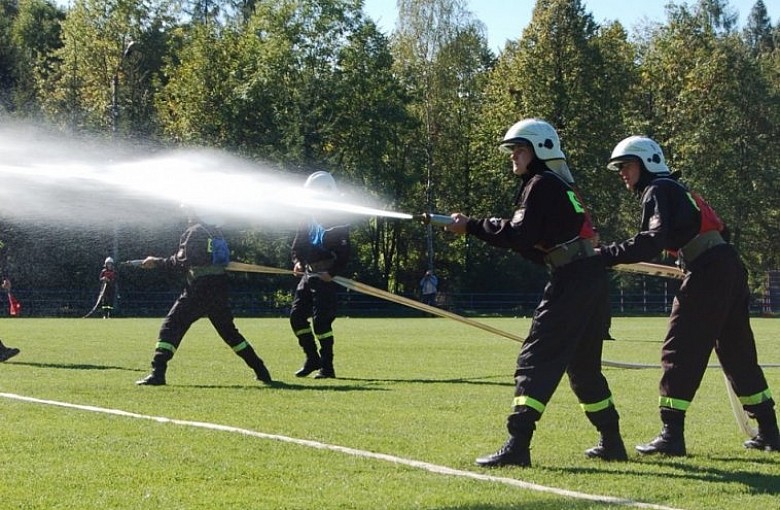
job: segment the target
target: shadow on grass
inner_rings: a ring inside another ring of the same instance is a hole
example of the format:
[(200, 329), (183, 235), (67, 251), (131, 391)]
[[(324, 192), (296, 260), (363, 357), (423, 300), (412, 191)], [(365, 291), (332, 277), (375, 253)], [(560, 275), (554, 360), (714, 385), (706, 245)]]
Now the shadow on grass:
[(360, 385), (313, 385), (293, 384), (280, 381), (275, 381), (270, 384), (257, 383), (257, 385), (172, 385), (175, 386), (200, 389), (238, 389), (251, 390), (280, 389), (298, 391), (324, 391), (341, 392), (364, 391), (389, 391), (385, 389)]
[[(684, 462), (665, 460), (642, 460), (641, 462), (631, 463), (609, 464), (615, 473), (643, 476), (657, 476), (666, 479), (686, 479), (709, 483), (737, 483), (749, 488), (752, 494), (780, 494), (780, 475), (757, 473), (747, 468), (723, 469), (694, 465)], [(780, 466), (780, 455), (766, 452), (767, 458), (738, 457), (711, 458), (712, 461), (746, 464), (754, 464), (758, 463)], [(603, 473), (606, 469), (592, 468), (567, 468), (561, 470), (572, 473), (588, 474)], [(653, 475), (645, 470), (631, 469), (631, 464), (638, 465), (653, 465), (662, 469)]]
[[(446, 383), (503, 386), (514, 387), (515, 385), (511, 377), (505, 374), (498, 376), (483, 376), (468, 378), (436, 379), (437, 378), (417, 379), (402, 379), (380, 378), (350, 378), (340, 377), (339, 380), (366, 382), (381, 383), (387, 382), (392, 383)], [(485, 379), (500, 379), (504, 380), (503, 382), (493, 381), (488, 381)]]
[(57, 363), (45, 363), (23, 362), (12, 362), (13, 365), (27, 366), (39, 368), (49, 368), (73, 370), (121, 370), (135, 372), (143, 372), (147, 369), (140, 369), (106, 365), (79, 364)]

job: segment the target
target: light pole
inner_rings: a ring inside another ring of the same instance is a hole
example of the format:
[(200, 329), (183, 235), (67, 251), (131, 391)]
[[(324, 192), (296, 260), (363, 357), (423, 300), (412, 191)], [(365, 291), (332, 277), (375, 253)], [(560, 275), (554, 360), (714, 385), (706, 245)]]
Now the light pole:
[[(127, 57), (135, 47), (135, 42), (131, 40), (125, 47), (112, 77), (111, 88), (111, 132), (112, 140), (115, 140), (118, 128), (119, 112), (118, 100), (119, 86), (119, 73), (123, 66)], [(117, 264), (118, 262), (118, 251), (119, 247), (118, 234), (118, 225), (115, 220), (113, 227), (113, 236), (112, 257)], [(117, 300), (118, 296), (115, 293), (113, 307), (117, 312), (119, 304)]]
[(118, 129), (119, 110), (118, 103), (119, 77), (119, 73), (127, 57), (134, 48), (136, 43), (134, 41), (130, 41), (125, 48), (118, 63), (112, 78), (111, 91), (111, 125), (112, 137), (115, 137)]

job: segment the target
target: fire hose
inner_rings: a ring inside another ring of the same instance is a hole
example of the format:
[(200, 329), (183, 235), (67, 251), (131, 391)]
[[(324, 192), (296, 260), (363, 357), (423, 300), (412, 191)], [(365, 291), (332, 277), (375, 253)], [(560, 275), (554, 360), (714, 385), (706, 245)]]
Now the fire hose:
[[(524, 338), (472, 319), (467, 318), (446, 310), (432, 306), (340, 276), (334, 276), (333, 280), (344, 288), (390, 301), (438, 316), (451, 319), (464, 324), (481, 329), (514, 341), (522, 343)], [(724, 377), (730, 404), (736, 421), (740, 429), (747, 437), (752, 438), (758, 433), (743, 408), (731, 384), (724, 373)], [(638, 263), (630, 265), (632, 269), (617, 269), (675, 278), (680, 278), (681, 271), (674, 267), (655, 264)], [(291, 270), (238, 262), (230, 262), (226, 267), (227, 271), (290, 275), (296, 274)], [(659, 368), (659, 365), (619, 362), (603, 360), (601, 365), (609, 367), (628, 369), (642, 369)], [(141, 261), (133, 260), (122, 264), (130, 266), (139, 266)], [(719, 364), (709, 364), (707, 368), (719, 368)], [(780, 364), (762, 365), (762, 367), (778, 367)]]

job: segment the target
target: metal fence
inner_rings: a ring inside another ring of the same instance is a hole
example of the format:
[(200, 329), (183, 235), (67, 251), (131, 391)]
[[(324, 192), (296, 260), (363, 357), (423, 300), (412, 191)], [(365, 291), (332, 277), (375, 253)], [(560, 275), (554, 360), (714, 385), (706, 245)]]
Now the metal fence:
[[(541, 297), (541, 293), (439, 293), (437, 300), (437, 306), (465, 316), (505, 316), (516, 317), (531, 316)], [(94, 306), (96, 295), (84, 292), (67, 292), (59, 290), (42, 290), (30, 291), (20, 290), (13, 293), (22, 304), (21, 317), (82, 317)], [(339, 314), (343, 316), (366, 317), (418, 317), (426, 314), (419, 311), (377, 298), (350, 291), (343, 291), (339, 297)], [(174, 291), (161, 292), (133, 292), (123, 293), (118, 301), (114, 316), (127, 317), (163, 317), (179, 294)], [(669, 315), (673, 297), (673, 293), (634, 293), (612, 292), (612, 311), (616, 315)], [(234, 291), (231, 295), (231, 302), (235, 316), (241, 317), (283, 317), (289, 314), (289, 304), (274, 302), (273, 296), (247, 291)], [(763, 297), (753, 300), (751, 311), (756, 314), (765, 313)], [(6, 302), (1, 316), (8, 313), (8, 306)], [(100, 316), (99, 309), (93, 316)]]

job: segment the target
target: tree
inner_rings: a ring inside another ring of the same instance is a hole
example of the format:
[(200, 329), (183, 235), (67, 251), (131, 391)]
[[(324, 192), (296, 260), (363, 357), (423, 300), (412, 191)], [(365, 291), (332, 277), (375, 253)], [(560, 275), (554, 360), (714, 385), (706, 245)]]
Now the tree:
[[(424, 0), (398, 0), (399, 19), (393, 38), (393, 53), (398, 73), (412, 98), (410, 110), (420, 124), (420, 132), (408, 143), (424, 158), (412, 163), (420, 169), (419, 200), (427, 212), (434, 212), (435, 208), (467, 205), (463, 193), (470, 189), (460, 176), (470, 173), (470, 133), (481, 96), (479, 76), (492, 64), (492, 56), (487, 48), (483, 25), (475, 20), (462, 1)], [(426, 228), (426, 260), (418, 263), (432, 270), (435, 264), (434, 235), (432, 226)], [(458, 260), (459, 249), (443, 251), (437, 263), (452, 267), (453, 275), (458, 273), (451, 261)], [(446, 193), (448, 189), (459, 190), (454, 193)]]
[(772, 89), (744, 41), (734, 33), (723, 33), (709, 15), (680, 8), (671, 10), (669, 23), (657, 32), (642, 60), (643, 86), (652, 97), (652, 107), (649, 111), (649, 123), (656, 128), (655, 137), (663, 147), (674, 168), (681, 171), (687, 182), (707, 198), (731, 227), (733, 244), (742, 254), (753, 271), (760, 272), (778, 264), (774, 249), (766, 250), (766, 241), (777, 242), (777, 229), (766, 222), (778, 212), (777, 159), (770, 147), (777, 132), (778, 106), (777, 91)]
[(771, 21), (768, 15), (766, 7), (763, 0), (757, 0), (753, 7), (747, 20), (746, 25), (743, 31), (743, 38), (752, 50), (754, 55), (771, 53), (775, 47), (772, 31)]
[[(99, 0), (77, 0), (62, 23), (63, 46), (53, 53), (58, 63), (40, 90), (40, 99), (46, 111), (54, 118), (67, 120), (72, 127), (104, 132), (123, 127), (115, 125), (118, 111), (143, 112), (148, 118), (152, 95), (150, 88), (156, 69), (147, 67), (146, 63), (159, 64), (162, 51), (159, 30), (171, 23), (170, 0), (156, 0), (152, 2), (138, 2), (127, 0), (117, 0), (109, 3)], [(132, 120), (132, 116), (120, 116), (120, 122)]]
[(20, 0), (18, 14), (11, 29), (13, 43), (17, 50), (16, 75), (18, 80), (14, 97), (14, 107), (34, 115), (38, 110), (37, 91), (41, 83), (48, 80), (57, 62), (51, 55), (61, 46), (61, 37), (60, 25), (66, 14), (48, 1), (40, 0)]

